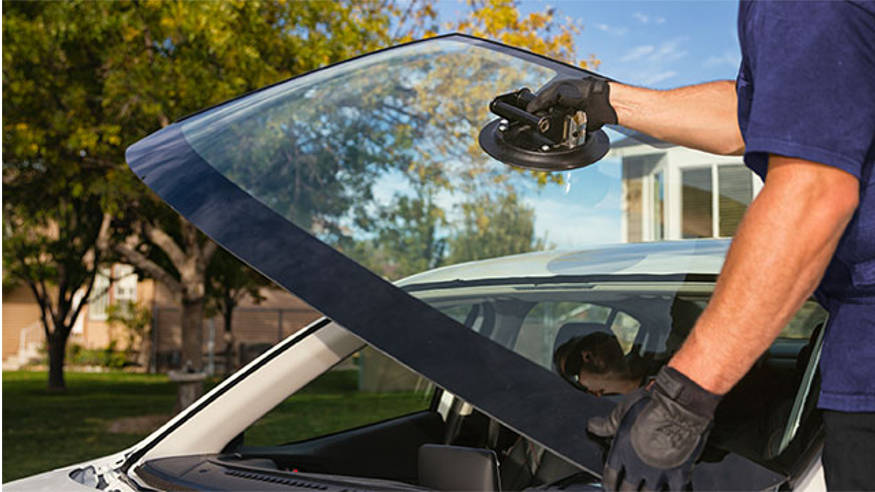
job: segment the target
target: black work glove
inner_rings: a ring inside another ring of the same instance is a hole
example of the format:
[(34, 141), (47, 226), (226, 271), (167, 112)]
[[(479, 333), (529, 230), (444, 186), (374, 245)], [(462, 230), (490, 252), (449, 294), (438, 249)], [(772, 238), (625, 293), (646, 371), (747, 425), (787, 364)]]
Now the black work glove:
[(603, 473), (603, 481), (605, 490), (682, 490), (690, 481), (694, 464), (702, 452), (720, 396), (709, 392), (676, 370), (666, 366), (661, 369), (650, 387), (639, 389), (625, 397), (607, 417), (595, 417), (589, 420), (587, 427), (591, 433), (604, 438), (614, 436)]
[(591, 77), (587, 77), (580, 79), (562, 79), (551, 82), (538, 91), (534, 99), (527, 105), (526, 110), (531, 113), (544, 110), (557, 105), (565, 108), (582, 110), (587, 116), (587, 131), (591, 132), (600, 128), (605, 124), (617, 124), (617, 115), (609, 100), (610, 88), (607, 81)]

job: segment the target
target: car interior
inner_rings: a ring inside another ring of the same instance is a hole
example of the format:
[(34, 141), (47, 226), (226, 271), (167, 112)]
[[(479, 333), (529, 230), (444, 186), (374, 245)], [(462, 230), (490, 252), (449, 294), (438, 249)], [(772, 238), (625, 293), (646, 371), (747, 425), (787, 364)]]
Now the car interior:
[[(220, 455), (156, 459), (145, 463), (137, 472), (153, 485), (232, 488), (251, 487), (254, 479), (262, 489), (311, 488), (322, 490), (460, 490), (553, 490), (597, 484), (600, 478), (565, 459), (447, 391), (435, 386), (427, 409), (390, 419), (302, 440), (271, 445), (247, 445), (245, 432), (229, 443)], [(654, 293), (590, 292), (583, 296), (578, 292), (553, 292), (512, 297), (481, 295), (475, 298), (447, 298), (434, 304), (447, 315), (560, 376), (551, 356), (566, 342), (599, 332), (616, 337), (627, 357), (646, 362), (650, 377), (678, 349), (709, 298), (701, 292)], [(815, 406), (819, 383), (816, 368), (825, 313), (810, 301), (737, 386), (721, 402), (702, 462), (731, 465), (726, 456), (738, 455), (791, 478), (805, 468), (819, 448), (821, 425)], [(607, 393), (603, 398), (618, 400), (623, 395)]]

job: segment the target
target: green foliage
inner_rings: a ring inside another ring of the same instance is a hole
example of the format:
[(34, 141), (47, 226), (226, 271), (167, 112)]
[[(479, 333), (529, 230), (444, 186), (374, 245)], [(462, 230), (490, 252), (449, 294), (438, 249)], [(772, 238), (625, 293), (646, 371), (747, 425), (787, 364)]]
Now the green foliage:
[(374, 238), (357, 241), (348, 253), (369, 268), (390, 279), (396, 279), (439, 266), (445, 261), (446, 240), (442, 231), (447, 225), (445, 213), (435, 202), (438, 189), (432, 185), (416, 187), (413, 196), (396, 194), (391, 203), (380, 208), (374, 218), (359, 217), (358, 226), (373, 233)]
[(369, 268), (390, 279), (397, 279), (440, 266), (542, 250), (548, 247), (545, 238), (537, 238), (534, 228), (534, 210), (520, 203), (515, 193), (487, 194), (475, 195), (457, 207), (462, 218), (451, 224), (447, 221), (445, 211), (435, 204), (435, 194), (420, 190), (412, 196), (397, 195), (389, 205), (382, 208), (371, 229), (377, 232), (374, 238), (358, 242), (348, 253)]
[(213, 259), (207, 269), (206, 293), (207, 297), (207, 315), (222, 314), (226, 319), (226, 331), (230, 326), (230, 318), (237, 305), (248, 296), (255, 304), (259, 304), (265, 299), (260, 289), (273, 285), (268, 279), (241, 262), (225, 250), (219, 250)]
[(127, 338), (126, 342), (126, 350), (129, 351), (133, 350), (135, 346), (140, 346), (143, 340), (149, 336), (152, 319), (152, 311), (149, 307), (138, 302), (128, 301), (113, 303), (107, 309), (107, 322), (112, 326), (119, 326), (123, 328), (124, 334)]
[(389, 13), (377, 8), (378, 2), (372, 0), (351, 4), (311, 0), (250, 2), (242, 1), (210, 2), (150, 1), (137, 3), (119, 2), (88, 2), (95, 17), (105, 19), (112, 25), (112, 34), (105, 48), (112, 55), (107, 58), (104, 104), (116, 110), (124, 130), (136, 138), (185, 115), (248, 91), (314, 68), (383, 46), (388, 40)]
[(449, 241), (450, 255), (447, 263), (458, 263), (541, 250), (545, 249), (546, 239), (536, 237), (534, 229), (534, 210), (518, 202), (517, 194), (509, 193), (495, 197), (485, 194), (461, 205), (463, 217), (461, 225)]
[(121, 369), (131, 364), (125, 351), (117, 349), (117, 342), (111, 341), (109, 345), (102, 349), (87, 349), (78, 344), (69, 344), (66, 349), (66, 360), (68, 364), (75, 366), (90, 366), (103, 367), (109, 369)]
[(3, 97), (6, 106), (3, 121), (3, 246), (4, 275), (28, 285), (39, 305), (50, 354), (50, 387), (64, 388), (62, 369), (65, 343), (83, 303), (77, 301), (77, 292), (90, 290), (104, 252), (97, 244), (105, 230), (106, 191), (112, 187), (108, 170), (114, 166), (113, 157), (122, 155), (120, 127), (108, 117), (101, 103), (101, 72), (104, 60), (98, 50), (103, 39), (101, 25), (92, 26), (86, 12), (77, 5), (61, 3), (4, 3)]
[[(356, 2), (326, 2), (321, 0), (192, 2), (147, 0), (131, 1), (8, 2), (3, 5), (3, 92), (6, 109), (3, 120), (3, 235), (4, 287), (26, 282), (42, 304), (47, 335), (58, 334), (49, 350), (60, 353), (79, 310), (73, 301), (76, 292), (91, 287), (98, 263), (109, 259), (103, 247), (96, 247), (105, 215), (112, 214), (115, 252), (187, 299), (186, 306), (199, 306), (210, 287), (205, 277), (213, 251), (205, 239), (146, 189), (124, 166), (124, 149), (136, 140), (193, 112), (285, 78), (402, 41), (432, 35), (438, 29), (433, 1), (364, 0)], [(443, 144), (454, 139), (469, 141), (468, 156), (475, 150), (470, 121), (457, 117), (474, 109), (456, 105), (458, 90), (442, 82), (454, 63), (435, 66), (417, 87), (403, 91), (408, 103), (395, 106), (374, 86), (343, 87), (347, 99), (356, 98), (366, 118), (339, 118), (343, 125), (316, 131), (309, 125), (317, 116), (306, 105), (295, 110), (296, 120), (285, 114), (266, 114), (251, 122), (269, 132), (281, 132), (293, 144), (282, 149), (244, 141), (237, 147), (249, 153), (242, 162), (266, 161), (268, 168), (230, 169), (229, 173), (257, 172), (285, 185), (282, 205), (299, 223), (392, 278), (439, 265), (447, 260), (447, 211), (435, 199), (461, 178), (485, 187), (502, 186), (504, 177), (488, 176), (475, 164), (462, 171), (448, 169), (446, 163), (464, 156)], [(576, 26), (555, 18), (550, 10), (522, 15), (513, 0), (471, 1), (467, 17), (445, 28), (482, 35), (576, 62), (572, 38)], [(403, 172), (417, 195), (399, 196), (380, 210), (364, 210), (376, 174), (389, 168)], [(495, 72), (486, 58), (478, 66), (464, 67), (471, 73), (494, 74), (481, 80), (465, 104), (481, 103), (513, 69)], [(349, 243), (342, 217), (369, 215), (362, 229), (370, 238)], [(432, 155), (409, 152), (413, 141), (429, 129), (434, 130)], [(526, 227), (515, 227), (514, 252), (525, 244)], [(126, 238), (139, 238), (139, 243), (126, 249), (117, 246)], [(249, 280), (244, 273), (240, 290), (251, 292)], [(559, 177), (534, 174), (539, 183)], [(488, 242), (496, 239), (479, 231), (477, 236)], [(404, 78), (397, 67), (387, 77)], [(62, 375), (55, 370), (55, 384), (63, 385)], [(327, 83), (319, 97), (332, 89)], [(64, 359), (51, 358), (55, 366)]]

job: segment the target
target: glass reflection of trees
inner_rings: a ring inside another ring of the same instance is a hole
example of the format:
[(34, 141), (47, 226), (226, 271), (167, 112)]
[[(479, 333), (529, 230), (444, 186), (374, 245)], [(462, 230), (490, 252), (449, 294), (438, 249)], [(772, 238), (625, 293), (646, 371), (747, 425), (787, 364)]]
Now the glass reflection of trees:
[(476, 142), (479, 129), (492, 118), (487, 104), (497, 93), (525, 86), (537, 88), (555, 75), (555, 71), (498, 52), (453, 41), (439, 41), (389, 51), (293, 80), (184, 122), (183, 131), (197, 152), (227, 177), (267, 205), (380, 274), (394, 279), (445, 264), (541, 249), (545, 243), (534, 235), (534, 211), (521, 203), (522, 186), (546, 182), (548, 175), (515, 171), (486, 157)]

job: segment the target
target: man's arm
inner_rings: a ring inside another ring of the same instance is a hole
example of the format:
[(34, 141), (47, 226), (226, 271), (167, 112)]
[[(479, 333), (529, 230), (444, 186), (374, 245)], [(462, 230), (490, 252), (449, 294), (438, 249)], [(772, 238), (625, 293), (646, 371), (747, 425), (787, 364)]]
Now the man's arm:
[(737, 121), (737, 98), (734, 81), (724, 80), (662, 91), (631, 86), (610, 82), (610, 103), (616, 112), (618, 124), (669, 142), (713, 153), (727, 155), (742, 155), (745, 148)]
[(725, 394), (738, 382), (776, 337), (816, 287), (832, 257), (842, 233), (856, 210), (859, 198), (859, 182), (853, 175), (833, 167), (804, 160), (772, 155), (765, 185), (746, 213), (731, 246), (711, 300), (684, 344), (668, 364), (712, 393)]

